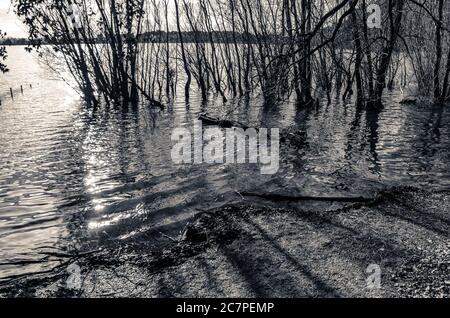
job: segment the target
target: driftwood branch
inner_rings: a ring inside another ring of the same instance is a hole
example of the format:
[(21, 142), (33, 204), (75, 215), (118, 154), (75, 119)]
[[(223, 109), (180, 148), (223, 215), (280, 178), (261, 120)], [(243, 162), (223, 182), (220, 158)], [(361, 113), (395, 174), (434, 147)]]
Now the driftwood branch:
[(295, 196), (287, 195), (272, 193), (263, 193), (245, 192), (241, 192), (241, 196), (253, 197), (257, 197), (272, 201), (278, 202), (289, 201), (293, 202), (304, 201), (313, 201), (336, 202), (340, 202), (361, 203), (368, 203), (373, 201), (373, 198), (361, 197), (328, 197), (306, 196)]

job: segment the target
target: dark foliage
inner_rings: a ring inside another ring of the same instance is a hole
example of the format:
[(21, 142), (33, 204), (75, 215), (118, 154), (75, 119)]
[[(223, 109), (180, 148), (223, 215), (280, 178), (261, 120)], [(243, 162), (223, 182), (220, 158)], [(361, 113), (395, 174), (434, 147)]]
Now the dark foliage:
[[(6, 48), (4, 46), (0, 46), (0, 72), (6, 73), (5, 72), (9, 71), (5, 63), (3, 62), (6, 60), (7, 56)], [(1, 29), (0, 31), (0, 40), (6, 36), (6, 33), (2, 33)]]

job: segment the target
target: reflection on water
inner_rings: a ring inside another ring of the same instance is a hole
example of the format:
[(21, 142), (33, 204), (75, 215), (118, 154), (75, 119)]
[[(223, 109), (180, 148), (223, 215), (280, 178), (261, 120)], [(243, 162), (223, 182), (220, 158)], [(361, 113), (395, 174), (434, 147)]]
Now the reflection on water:
[[(159, 244), (181, 229), (196, 212), (229, 202), (241, 201), (239, 190), (285, 191), (289, 187), (311, 195), (337, 195), (349, 192), (357, 194), (372, 192), (386, 185), (404, 184), (436, 189), (449, 188), (449, 115), (447, 109), (427, 105), (405, 106), (398, 103), (402, 96), (393, 93), (386, 96), (386, 108), (380, 113), (357, 110), (352, 103), (337, 101), (308, 110), (296, 110), (295, 103), (287, 102), (278, 107), (263, 104), (259, 98), (230, 101), (226, 106), (215, 100), (206, 105), (193, 97), (188, 106), (181, 97), (155, 118), (145, 107), (124, 109), (102, 108), (95, 112), (85, 109), (77, 96), (64, 82), (56, 80), (18, 47), (10, 49), (11, 74), (1, 75), (0, 92), (2, 103), (0, 111), (0, 277), (46, 269), (52, 262), (37, 262), (43, 257), (42, 252), (75, 247), (89, 249), (114, 242), (125, 242), (148, 246)], [(171, 146), (170, 136), (173, 127), (188, 126), (205, 110), (214, 115), (223, 115), (257, 126), (288, 128), (294, 126), (308, 134), (301, 146), (283, 147), (279, 174), (271, 176), (260, 175), (258, 167), (253, 165), (172, 165), (170, 156)], [(14, 101), (9, 100), (9, 88), (22, 85), (33, 84), (33, 88), (17, 94)]]

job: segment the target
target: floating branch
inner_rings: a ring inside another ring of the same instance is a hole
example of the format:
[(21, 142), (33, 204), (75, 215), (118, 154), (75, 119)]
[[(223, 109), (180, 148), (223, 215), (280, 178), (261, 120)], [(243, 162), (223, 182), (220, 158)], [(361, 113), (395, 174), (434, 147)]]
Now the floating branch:
[(199, 120), (200, 120), (206, 125), (215, 125), (224, 128), (234, 128), (232, 127), (247, 129), (252, 128), (246, 125), (235, 121), (223, 119), (219, 119), (214, 117), (212, 117), (206, 114), (202, 114), (199, 116)]

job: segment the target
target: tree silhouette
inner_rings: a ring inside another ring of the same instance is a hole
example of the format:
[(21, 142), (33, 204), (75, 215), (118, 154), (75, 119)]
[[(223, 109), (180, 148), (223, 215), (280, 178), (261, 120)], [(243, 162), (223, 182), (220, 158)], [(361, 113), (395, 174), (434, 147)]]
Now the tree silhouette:
[[(6, 60), (7, 56), (6, 47), (2, 46), (0, 46), (0, 72), (4, 73), (9, 71), (9, 70), (5, 64), (3, 62)], [(0, 39), (4, 38), (6, 35), (6, 33), (3, 33), (0, 29)]]

